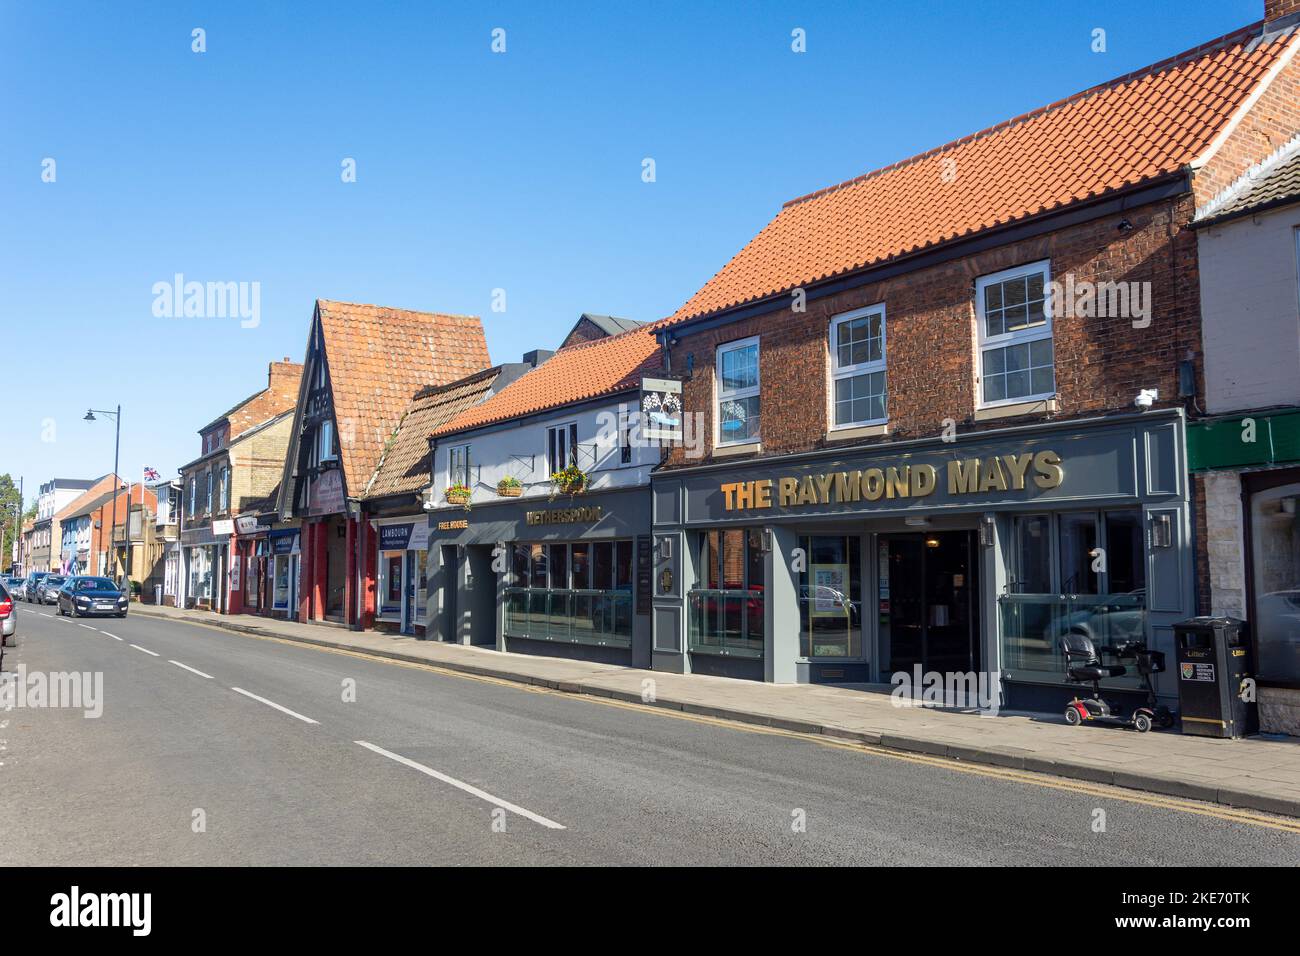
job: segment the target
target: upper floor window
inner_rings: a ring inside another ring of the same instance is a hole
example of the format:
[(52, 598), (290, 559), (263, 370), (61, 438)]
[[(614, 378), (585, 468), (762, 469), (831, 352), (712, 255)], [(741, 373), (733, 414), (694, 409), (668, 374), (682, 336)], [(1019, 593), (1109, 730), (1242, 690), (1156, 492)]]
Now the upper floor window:
[(449, 448), (448, 485), (470, 487), (470, 444)]
[(325, 419), (320, 425), (318, 432), (318, 461), (323, 462), (335, 460), (337, 456), (334, 447), (334, 433), (333, 422)]
[(976, 305), (980, 359), (980, 405), (984, 407), (1050, 398), (1055, 392), (1052, 328), (1048, 290), (1050, 282), (1050, 264), (1043, 261), (982, 277), (976, 281)]
[(197, 477), (192, 475), (189, 480), (188, 491), (188, 513), (189, 517), (193, 518), (196, 512), (197, 492)]
[(222, 468), (220, 474), (220, 507), (222, 512), (227, 512), (230, 507), (230, 471), (228, 466)]
[(875, 305), (836, 317), (831, 323), (830, 340), (832, 378), (833, 427), (846, 427), (885, 422), (886, 418), (885, 325), (885, 310), (883, 305)]
[(757, 441), (760, 435), (760, 414), (759, 339), (755, 337), (719, 346), (717, 353), (717, 444), (721, 445)]
[(549, 472), (553, 474), (577, 463), (577, 423), (569, 423), (548, 428), (547, 447), (547, 457)]
[(205, 514), (209, 514), (212, 512), (213, 496), (213, 475), (210, 469), (206, 474), (206, 481)]
[(632, 460), (632, 442), (631, 438), (632, 414), (627, 408), (620, 406), (619, 413), (620, 418), (619, 437), (620, 464), (630, 464)]

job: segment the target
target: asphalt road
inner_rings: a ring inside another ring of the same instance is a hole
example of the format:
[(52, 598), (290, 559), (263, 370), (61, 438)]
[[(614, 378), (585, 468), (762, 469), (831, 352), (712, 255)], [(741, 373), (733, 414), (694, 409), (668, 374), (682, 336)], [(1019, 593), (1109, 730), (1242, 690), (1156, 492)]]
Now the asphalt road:
[(1188, 805), (1203, 812), (1145, 804), (1132, 792), (1039, 785), (826, 745), (791, 736), (460, 676), (137, 615), (75, 622), (22, 603), (17, 647), (5, 654), (5, 671), (103, 673), (103, 716), (87, 719), (80, 710), (19, 708), (0, 713), (0, 865), (430, 864), (435, 865), (767, 864), (1164, 866), (1185, 864), (1294, 865), (1300, 860), (1300, 833), (1224, 819), (1209, 805)]

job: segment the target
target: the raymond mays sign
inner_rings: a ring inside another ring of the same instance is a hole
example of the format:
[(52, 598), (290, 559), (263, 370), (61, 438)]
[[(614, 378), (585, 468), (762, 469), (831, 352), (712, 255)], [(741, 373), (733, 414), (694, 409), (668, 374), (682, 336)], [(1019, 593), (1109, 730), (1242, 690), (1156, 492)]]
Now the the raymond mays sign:
[(871, 502), (887, 499), (919, 499), (928, 497), (942, 487), (953, 498), (1036, 488), (1046, 490), (1060, 486), (1065, 478), (1062, 459), (1055, 451), (1044, 451), (955, 459), (940, 464), (919, 463), (722, 483), (719, 488), (723, 495), (725, 511)]

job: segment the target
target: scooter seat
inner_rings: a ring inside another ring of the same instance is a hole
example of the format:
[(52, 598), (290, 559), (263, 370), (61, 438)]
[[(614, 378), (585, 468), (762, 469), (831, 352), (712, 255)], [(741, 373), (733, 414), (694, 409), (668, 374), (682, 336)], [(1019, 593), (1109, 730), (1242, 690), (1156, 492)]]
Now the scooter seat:
[(1101, 680), (1107, 677), (1114, 677), (1123, 675), (1126, 671), (1126, 667), (1122, 665), (1112, 665), (1090, 664), (1089, 665), (1075, 666), (1068, 669), (1069, 676), (1073, 679), (1083, 681)]

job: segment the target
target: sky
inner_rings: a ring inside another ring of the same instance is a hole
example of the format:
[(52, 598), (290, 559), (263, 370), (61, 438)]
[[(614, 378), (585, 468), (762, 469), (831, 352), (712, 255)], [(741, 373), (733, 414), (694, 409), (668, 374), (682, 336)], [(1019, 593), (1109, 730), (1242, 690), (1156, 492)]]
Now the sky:
[[(1203, 43), (1262, 17), (1263, 0), (739, 3), (129, 2), (0, 1), (0, 369), (9, 411), (0, 441), (0, 471), (23, 477), (29, 500), (43, 480), (98, 476), (113, 468), (112, 419), (84, 422), (86, 408), (122, 408), (120, 473), (137, 481), (146, 464), (167, 477), (200, 453), (197, 429), (266, 384), (267, 364), (286, 356), (301, 362), (316, 297), (481, 316), (494, 363), (555, 345), (584, 310), (652, 321), (672, 313), (776, 214), (782, 202), (902, 159)], [(226, 315), (168, 315), (157, 294), (180, 274), (186, 282), (240, 283), (259, 308)]]

